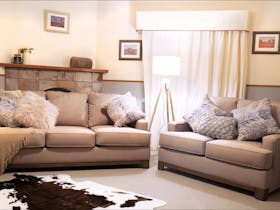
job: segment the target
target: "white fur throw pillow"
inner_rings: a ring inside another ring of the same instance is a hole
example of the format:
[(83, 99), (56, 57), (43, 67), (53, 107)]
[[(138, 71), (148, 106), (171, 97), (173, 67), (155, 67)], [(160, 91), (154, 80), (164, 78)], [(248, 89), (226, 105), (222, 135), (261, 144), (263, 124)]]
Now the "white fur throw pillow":
[(137, 102), (136, 97), (132, 96), (130, 92), (127, 93), (118, 97), (115, 97), (103, 107), (107, 109), (107, 112), (108, 115), (114, 123), (115, 128), (116, 127), (121, 127), (126, 125), (132, 122), (134, 122), (145, 117), (145, 115), (137, 106)]
[(32, 92), (28, 91), (24, 95), (19, 101), (17, 104), (14, 115), (14, 120), (25, 127), (32, 127), (42, 129), (49, 129), (55, 126), (58, 114), (58, 110), (56, 106), (51, 103), (43, 98)]

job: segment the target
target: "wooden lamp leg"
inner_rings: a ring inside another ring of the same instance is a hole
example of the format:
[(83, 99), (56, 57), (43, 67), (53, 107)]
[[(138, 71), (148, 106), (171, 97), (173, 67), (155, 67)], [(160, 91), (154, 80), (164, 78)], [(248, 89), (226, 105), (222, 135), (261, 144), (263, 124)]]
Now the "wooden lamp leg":
[(166, 83), (165, 84), (165, 90), (166, 104), (166, 111), (167, 119), (167, 123), (169, 123), (169, 98), (168, 94), (169, 90)]
[(152, 115), (151, 120), (148, 127), (148, 131), (152, 130), (151, 129), (152, 124), (154, 119), (155, 113), (157, 109), (158, 104), (160, 96), (161, 96), (162, 88), (161, 88), (158, 94), (157, 101), (156, 99), (155, 107), (154, 107)]
[(169, 89), (168, 88), (168, 92), (170, 104), (172, 116), (172, 120), (175, 121), (175, 116), (174, 118), (175, 115), (174, 114), (173, 103), (171, 93)]

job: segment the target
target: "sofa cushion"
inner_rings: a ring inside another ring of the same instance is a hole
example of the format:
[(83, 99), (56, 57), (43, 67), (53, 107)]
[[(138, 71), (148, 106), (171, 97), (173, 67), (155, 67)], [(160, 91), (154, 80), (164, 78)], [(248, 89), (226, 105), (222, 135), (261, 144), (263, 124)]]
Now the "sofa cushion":
[(44, 130), (38, 129), (34, 129), (32, 132), (32, 133), (27, 139), (26, 146), (25, 144), (24, 148), (41, 148), (45, 147), (45, 143), (46, 133)]
[(104, 125), (102, 126), (95, 126), (91, 128), (96, 134), (96, 145), (105, 146), (149, 146), (150, 144), (150, 132), (142, 130), (129, 127), (115, 127), (111, 125)]
[[(255, 140), (263, 137), (263, 136), (272, 134), (276, 133), (280, 133), (280, 129), (279, 129), (276, 121), (272, 116), (271, 105), (270, 100), (265, 98), (261, 100), (252, 102), (243, 106), (238, 105), (238, 108), (232, 111), (234, 116), (238, 121), (238, 140)], [(242, 103), (242, 100), (239, 102)]]
[(46, 146), (49, 147), (94, 147), (95, 145), (95, 133), (91, 130), (87, 128), (83, 127), (73, 126), (56, 126), (48, 131), (46, 137)]
[(227, 97), (210, 97), (210, 99), (216, 106), (225, 111), (229, 113), (231, 113), (232, 110), (237, 108), (237, 104), (238, 100), (237, 98)]
[(235, 164), (251, 168), (262, 170), (269, 170), (272, 166), (272, 157), (273, 159), (272, 151), (262, 148), (262, 143), (254, 141), (246, 142), (242, 141), (220, 140), (214, 140), (206, 143), (206, 157), (213, 159)]
[(111, 125), (114, 123), (113, 122), (110, 118), (107, 113), (107, 111), (104, 107), (103, 109), (104, 104), (108, 103), (110, 100), (119, 95), (113, 94), (99, 93), (91, 92), (88, 97), (89, 107), (89, 127), (92, 127), (98, 125)]
[(88, 95), (84, 93), (76, 93), (72, 92), (68, 93), (55, 91), (48, 91), (47, 94), (47, 99), (52, 103), (58, 107), (59, 111), (59, 113), (57, 121), (57, 125), (64, 125), (83, 126), (87, 126), (88, 122), (88, 106), (87, 102), (88, 98)]
[(184, 152), (200, 155), (204, 155), (205, 153), (205, 146), (206, 142), (213, 140), (212, 138), (201, 135), (197, 133), (189, 132), (161, 132), (160, 137), (160, 143), (159, 143), (161, 147), (172, 149)]

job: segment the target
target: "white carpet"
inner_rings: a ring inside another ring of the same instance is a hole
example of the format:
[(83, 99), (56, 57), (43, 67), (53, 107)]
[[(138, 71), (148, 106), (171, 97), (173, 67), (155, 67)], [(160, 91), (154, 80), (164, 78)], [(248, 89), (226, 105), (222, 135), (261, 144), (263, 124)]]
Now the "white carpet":
[[(250, 194), (243, 192), (239, 192), (231, 188), (209, 182), (180, 173), (166, 170), (164, 171), (157, 171), (156, 157), (153, 157), (151, 161), (151, 165), (150, 169), (133, 168), (105, 169), (78, 170), (64, 171), (27, 172), (25, 174), (37, 175), (37, 176), (63, 173), (71, 176), (74, 181), (93, 181), (105, 185), (122, 189), (127, 191), (136, 192), (143, 195), (156, 198), (165, 201), (167, 204), (157, 209), (229, 209), (233, 210), (244, 209), (260, 209), (265, 210), (280, 209), (280, 190), (270, 195), (266, 202), (257, 200)], [(0, 181), (5, 181), (11, 179), (13, 173), (8, 173), (0, 176)]]

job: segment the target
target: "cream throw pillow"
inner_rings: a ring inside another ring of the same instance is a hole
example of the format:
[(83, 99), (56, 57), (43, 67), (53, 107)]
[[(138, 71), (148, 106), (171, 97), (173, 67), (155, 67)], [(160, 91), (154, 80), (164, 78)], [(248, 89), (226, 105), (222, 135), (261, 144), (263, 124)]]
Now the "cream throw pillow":
[(132, 122), (134, 122), (145, 117), (145, 115), (137, 106), (137, 102), (136, 97), (132, 96), (130, 92), (129, 92), (125, 94), (114, 98), (104, 106), (107, 110), (108, 115), (114, 123), (115, 128), (116, 127), (121, 127), (126, 125)]
[(58, 110), (57, 107), (46, 100), (42, 97), (32, 92), (27, 91), (24, 95), (18, 102), (14, 113), (14, 120), (18, 123), (25, 127), (32, 127), (42, 129), (49, 129), (55, 126), (58, 114)]

